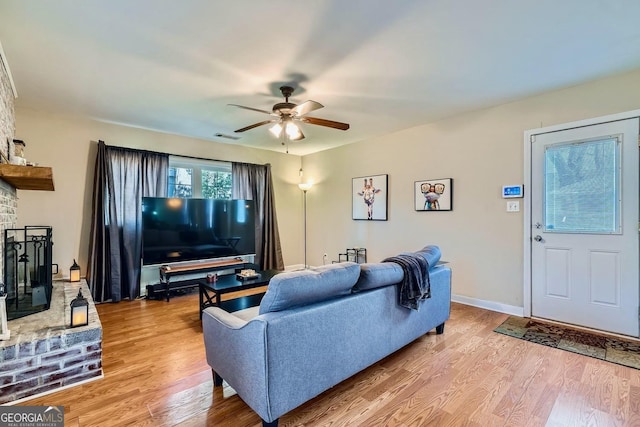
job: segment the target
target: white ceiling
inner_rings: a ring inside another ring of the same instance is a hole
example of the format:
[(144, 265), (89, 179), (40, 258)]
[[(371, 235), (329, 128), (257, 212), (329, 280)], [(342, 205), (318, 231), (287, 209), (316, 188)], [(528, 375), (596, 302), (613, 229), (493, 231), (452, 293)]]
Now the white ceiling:
[(291, 100), (297, 104), (310, 98), (326, 106), (308, 115), (351, 124), (347, 132), (303, 123), (306, 139), (289, 144), (289, 153), (301, 155), (394, 132), (465, 111), (481, 108), (640, 68), (640, 1), (636, 0), (393, 0), (231, 0), (0, 0), (0, 37), (18, 92), (16, 106), (96, 119), (226, 143), (239, 144), (284, 152), (286, 148), (262, 126), (243, 133), (238, 141), (214, 136), (218, 133), (234, 135), (234, 130), (270, 118), (260, 113), (228, 106), (229, 102), (267, 110), (282, 100), (278, 87), (287, 82), (298, 87)]

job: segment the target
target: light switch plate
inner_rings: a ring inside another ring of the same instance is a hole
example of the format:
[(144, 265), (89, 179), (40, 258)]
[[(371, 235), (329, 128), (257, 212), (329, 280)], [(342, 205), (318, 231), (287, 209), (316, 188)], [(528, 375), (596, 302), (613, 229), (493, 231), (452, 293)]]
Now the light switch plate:
[(507, 212), (519, 212), (520, 210), (520, 205), (519, 201), (508, 201), (507, 204)]

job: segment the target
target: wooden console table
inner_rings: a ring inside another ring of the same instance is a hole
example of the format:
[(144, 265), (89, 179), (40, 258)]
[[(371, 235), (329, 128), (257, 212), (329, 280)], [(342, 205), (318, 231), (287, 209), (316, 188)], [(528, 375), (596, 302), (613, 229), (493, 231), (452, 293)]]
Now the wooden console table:
[(171, 281), (172, 278), (189, 274), (206, 273), (218, 271), (233, 268), (246, 268), (247, 265), (255, 265), (247, 262), (239, 258), (218, 261), (204, 262), (171, 266), (164, 265), (159, 268), (160, 282), (165, 294), (166, 301), (168, 302), (170, 298), (170, 291), (179, 289), (194, 288), (199, 286), (199, 279), (190, 279), (174, 282)]

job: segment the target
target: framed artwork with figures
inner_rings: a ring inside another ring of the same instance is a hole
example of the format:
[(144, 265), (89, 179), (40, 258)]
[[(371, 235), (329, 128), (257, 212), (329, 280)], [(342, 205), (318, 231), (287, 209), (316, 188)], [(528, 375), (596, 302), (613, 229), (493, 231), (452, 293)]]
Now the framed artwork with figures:
[(370, 175), (352, 179), (352, 219), (357, 220), (372, 220), (387, 221), (388, 195), (388, 174)]
[(415, 211), (451, 211), (453, 207), (453, 178), (444, 178), (442, 179), (430, 179), (415, 182), (414, 187), (415, 197), (414, 195)]

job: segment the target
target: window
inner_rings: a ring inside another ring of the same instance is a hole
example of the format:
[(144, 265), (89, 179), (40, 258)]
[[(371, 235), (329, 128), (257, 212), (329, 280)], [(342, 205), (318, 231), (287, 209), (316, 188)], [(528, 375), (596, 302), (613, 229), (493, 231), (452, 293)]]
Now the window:
[(192, 179), (193, 175), (193, 169), (188, 167), (172, 166), (170, 163), (168, 179), (168, 196), (171, 197), (188, 198), (192, 197), (193, 191)]
[(232, 199), (232, 181), (231, 164), (227, 162), (191, 159), (173, 156), (171, 156), (169, 163), (168, 186), (168, 197), (191, 198), (201, 198)]
[(545, 171), (544, 196), (545, 232), (610, 234), (620, 232), (620, 143), (618, 138), (614, 137), (552, 146), (545, 149)]

